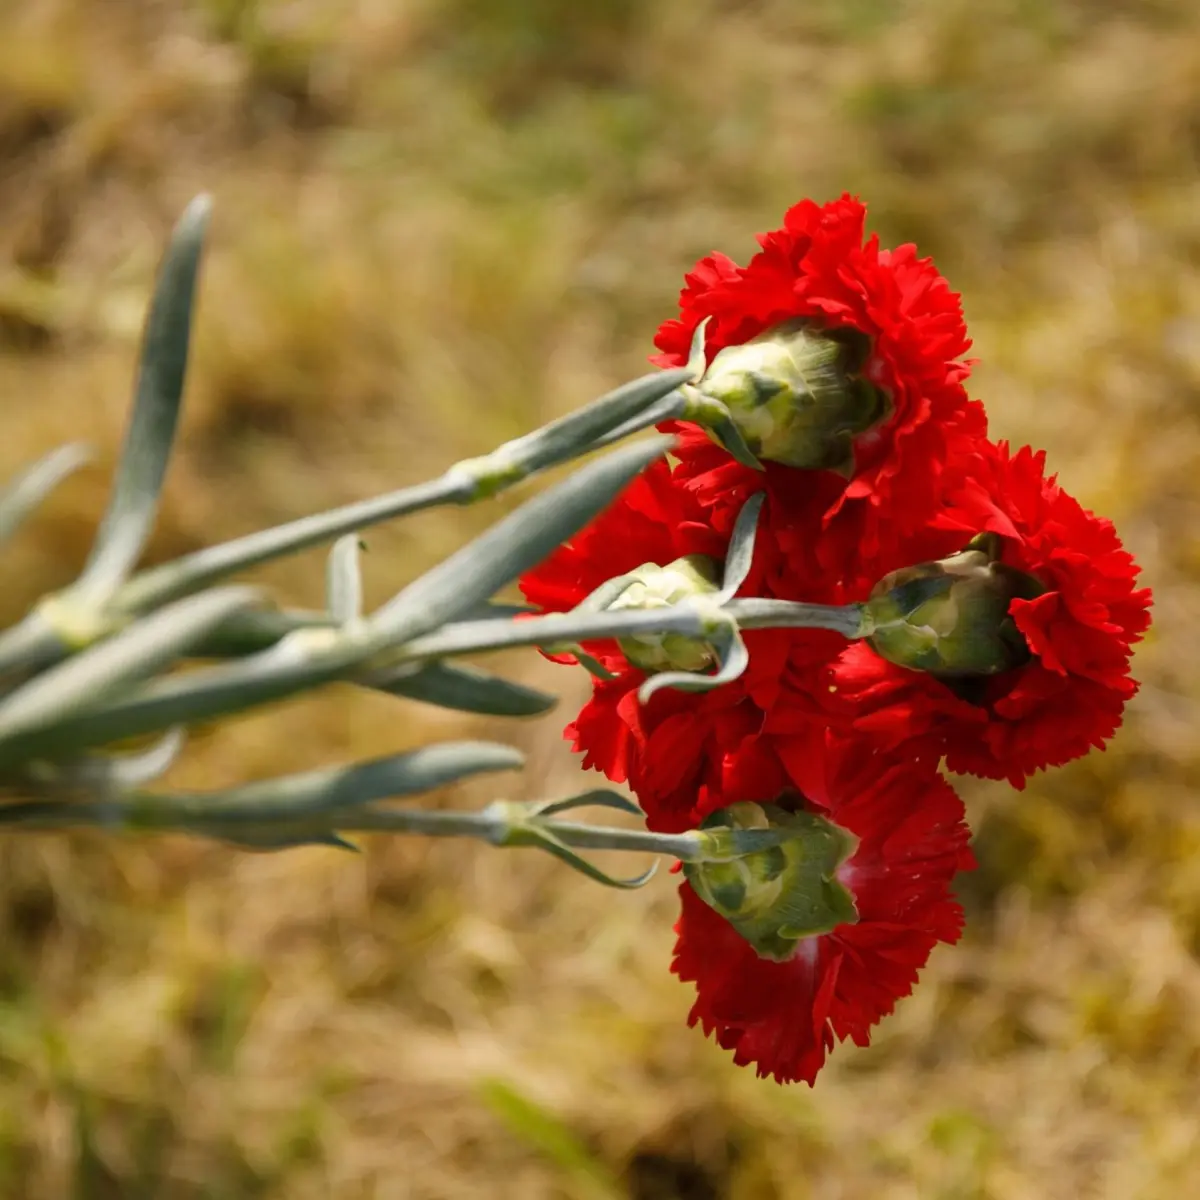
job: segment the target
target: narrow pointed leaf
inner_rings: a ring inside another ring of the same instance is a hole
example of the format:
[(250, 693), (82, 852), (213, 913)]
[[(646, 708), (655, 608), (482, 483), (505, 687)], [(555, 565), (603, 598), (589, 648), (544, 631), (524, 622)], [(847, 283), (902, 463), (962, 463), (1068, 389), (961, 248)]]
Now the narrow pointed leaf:
[(689, 349), (687, 367), (694, 380), (701, 381), (707, 370), (706, 333), (712, 317), (705, 317), (697, 325), (694, 331)]
[(211, 209), (210, 199), (203, 195), (192, 202), (177, 225), (162, 264), (146, 322), (134, 404), (118, 468), (113, 493), (89, 559), (75, 588), (79, 594), (100, 602), (107, 600), (136, 564), (156, 518), (161, 489), (176, 432), (187, 366), (194, 300), (203, 243)]
[[(52, 753), (56, 746), (96, 746), (249, 709), (333, 681), (369, 682), (377, 672), (362, 672), (374, 648), (358, 637), (342, 637), (332, 627), (311, 632), (329, 635), (310, 648), (301, 631), (265, 651), (240, 660), (149, 683), (58, 726), (51, 737), (35, 737), (22, 744), (22, 754)], [(403, 647), (403, 662), (527, 644), (550, 644), (646, 632), (665, 631), (698, 634), (704, 625), (697, 613), (678, 610), (587, 614), (557, 614), (520, 621), (502, 619), (469, 622)], [(10, 760), (0, 745), (0, 764)]]
[(527, 474), (563, 462), (595, 448), (599, 439), (671, 393), (693, 376), (686, 368), (650, 373), (621, 387), (532, 433), (501, 446), (494, 453), (473, 462), (509, 464)]
[[(340, 816), (372, 803), (427, 792), (479, 774), (520, 768), (526, 760), (516, 748), (492, 742), (461, 741), (437, 744), (403, 754), (285, 776), (212, 793), (134, 793), (96, 804), (48, 804), (41, 802), (0, 806), (0, 824), (46, 827), (103, 822), (131, 829), (194, 832), (265, 847), (327, 839), (338, 832)], [(353, 817), (347, 817), (347, 825), (354, 826)]]
[(78, 792), (83, 791), (107, 797), (141, 787), (159, 777), (173, 765), (185, 742), (184, 730), (174, 728), (148, 748), (128, 754), (97, 755), (57, 762), (38, 761), (32, 764), (20, 779), (19, 787), (36, 792), (41, 790)]
[(724, 415), (717, 415), (707, 422), (707, 426), (720, 441), (736, 461), (751, 469), (760, 471), (764, 469), (762, 464), (750, 449), (743, 436), (740, 429), (726, 410)]
[(400, 643), (455, 619), (537, 564), (608, 506), (616, 495), (651, 462), (665, 453), (673, 441), (660, 437), (625, 448), (579, 469), (565, 480), (539, 494), (403, 590), (369, 620), (380, 642)]
[(621, 441), (640, 432), (668, 421), (682, 418), (687, 410), (689, 403), (684, 392), (677, 389), (613, 429), (595, 442), (593, 449), (602, 449)]
[(0, 742), (0, 765), (6, 765), (16, 757), (27, 758), (101, 745), (235, 713), (278, 700), (339, 679), (349, 678), (369, 654), (369, 648), (354, 638), (341, 638), (330, 628), (329, 637), (314, 648), (295, 640), (304, 630), (261, 653), (227, 663), (153, 681), (116, 696), (109, 701), (8, 745)]
[(334, 624), (327, 613), (314, 611), (256, 608), (243, 610), (233, 614), (207, 636), (195, 649), (196, 658), (225, 658), (244, 657), (269, 649), (289, 634), (303, 629), (334, 629)]
[(644, 812), (628, 797), (609, 789), (595, 789), (566, 798), (536, 803), (530, 806), (531, 813), (537, 817), (542, 818), (573, 810), (591, 807), (609, 808), (637, 817), (645, 817)]
[(751, 497), (742, 507), (734, 526), (726, 559), (722, 588), (714, 599), (716, 603), (723, 604), (732, 599), (749, 574), (752, 565), (757, 527), (764, 501), (764, 494), (760, 492)]
[(232, 586), (190, 598), (155, 613), (110, 638), (36, 676), (0, 701), (0, 742), (17, 740), (20, 736), (60, 722), (104, 699), (107, 693), (151, 675), (183, 655), (231, 613), (256, 602), (259, 592), (246, 586)]
[(96, 772), (104, 788), (123, 791), (142, 787), (164, 774), (174, 764), (185, 745), (186, 735), (182, 728), (176, 727), (167, 732), (150, 747), (136, 753), (93, 758), (87, 761), (87, 770)]
[(38, 611), (30, 613), (18, 623), (0, 632), (0, 677), (16, 672), (26, 672), (61, 658), (67, 649), (63, 641)]
[(659, 862), (656, 858), (647, 870), (634, 878), (622, 879), (607, 873), (577, 853), (546, 830), (534, 828), (532, 832), (534, 836), (514, 843), (543, 849), (588, 878), (605, 886), (623, 890), (636, 890), (646, 885), (657, 873)]
[(577, 663), (581, 666), (593, 677), (601, 681), (609, 681), (618, 677), (615, 673), (608, 670), (596, 658), (577, 648), (574, 652)]
[(298, 823), (301, 827), (279, 827), (269, 823), (259, 827), (228, 828), (191, 815), (160, 806), (152, 816), (148, 815), (149, 799), (144, 793), (94, 802), (66, 803), (55, 801), (37, 801), (0, 806), (0, 828), (12, 830), (45, 831), (91, 828), (113, 831), (154, 833), (165, 832), (208, 837), (247, 851), (277, 851), (308, 846), (322, 846), (357, 852), (357, 847), (336, 833), (314, 828), (312, 819)]
[(330, 767), (249, 784), (217, 793), (147, 797), (146, 802), (199, 816), (227, 828), (273, 820), (285, 822), (316, 815), (330, 815), (332, 829), (337, 829), (337, 813), (387, 799), (393, 799), (431, 791), (479, 774), (519, 769), (525, 764), (524, 754), (509, 745), (482, 741), (457, 741), (431, 745), (414, 751), (355, 764)]
[[(80, 749), (242, 710), (338, 679), (355, 680), (372, 648), (355, 640), (335, 641), (319, 653), (309, 653), (289, 640), (268, 652), (232, 663), (154, 682), (113, 700), (102, 709), (81, 715), (55, 729), (55, 738), (39, 742), (36, 749), (49, 753), (58, 744)], [(520, 621), (492, 620), (460, 622), (406, 644), (400, 650), (399, 661), (411, 662), (527, 645), (559, 646), (594, 639), (662, 632), (707, 637), (709, 624), (702, 613), (682, 605), (671, 609), (588, 614), (551, 614)], [(861, 606), (834, 607), (770, 600), (733, 600), (724, 610), (744, 628), (830, 628), (850, 638), (861, 636)], [(0, 764), (9, 761), (6, 748), (0, 745)], [(23, 749), (33, 753), (33, 742)]]
[(627, 573), (607, 580), (589, 594), (570, 611), (574, 613), (584, 613), (603, 612), (625, 592), (632, 576)]
[(226, 844), (242, 850), (254, 852), (276, 852), (304, 847), (331, 848), (359, 854), (359, 848), (338, 834), (330, 832), (313, 832), (273, 833), (268, 830), (257, 832), (214, 829), (207, 834)]
[(488, 601), (471, 608), (463, 617), (470, 619), (507, 618), (530, 615), (538, 611), (535, 607), (527, 604), (510, 604)]
[(0, 493), (0, 543), (5, 542), (27, 518), (65, 478), (90, 461), (92, 451), (83, 443), (73, 443), (59, 447), (18, 474)]
[(330, 551), (327, 564), (327, 605), (331, 619), (337, 624), (344, 625), (359, 620), (362, 615), (362, 581), (359, 557), (362, 544), (357, 534), (349, 534), (338, 539)]
[(389, 694), (463, 712), (509, 717), (539, 716), (556, 706), (558, 698), (539, 690), (503, 679), (469, 666), (456, 666), (435, 660), (415, 670), (410, 666), (378, 674), (363, 680), (366, 685)]
[(180, 727), (173, 727), (153, 745), (140, 753), (119, 756), (108, 760), (110, 780), (114, 785), (123, 789), (141, 787), (162, 775), (174, 764), (186, 744), (186, 732)]
[(733, 681), (743, 674), (749, 663), (749, 655), (744, 640), (736, 629), (732, 628), (715, 636), (713, 640), (717, 643), (720, 657), (719, 668), (715, 673), (707, 674), (682, 671), (664, 672), (652, 676), (641, 685), (638, 694), (639, 703), (646, 704), (655, 693), (665, 688), (688, 692), (706, 692)]

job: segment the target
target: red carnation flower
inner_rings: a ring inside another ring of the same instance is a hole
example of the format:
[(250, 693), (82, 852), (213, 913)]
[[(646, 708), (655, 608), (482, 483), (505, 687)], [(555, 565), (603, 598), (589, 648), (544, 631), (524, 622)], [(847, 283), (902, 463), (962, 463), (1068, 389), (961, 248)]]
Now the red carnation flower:
[(850, 1038), (860, 1047), (869, 1044), (871, 1028), (910, 992), (936, 943), (958, 941), (963, 915), (949, 888), (956, 872), (973, 867), (961, 800), (936, 772), (936, 760), (892, 759), (848, 740), (827, 745), (806, 797), (794, 802), (823, 816), (859, 839), (856, 849), (836, 874), (853, 897), (859, 920), (801, 941), (797, 953), (786, 962), (764, 958), (686, 883), (681, 886), (682, 911), (672, 969), (682, 980), (696, 983), (697, 997), (688, 1021), (700, 1025), (742, 1065), (755, 1064), (758, 1076), (813, 1083), (835, 1041)]
[(1125, 703), (1138, 689), (1130, 674), (1131, 648), (1149, 625), (1150, 589), (1135, 587), (1140, 568), (1122, 546), (1111, 522), (1089, 512), (1044, 473), (1045, 455), (1025, 448), (1012, 455), (1007, 444), (982, 443), (972, 465), (972, 478), (963, 484), (936, 521), (941, 529), (960, 532), (963, 542), (978, 531), (1001, 537), (1001, 562), (1034, 578), (1045, 590), (1034, 599), (1013, 599), (1007, 610), (1032, 654), (1028, 663), (965, 687), (885, 661), (863, 643), (848, 647), (833, 670), (838, 689), (855, 710), (854, 728), (880, 736), (891, 747), (921, 737), (944, 753), (951, 770), (1008, 781), (1020, 789), (1032, 772), (1080, 757), (1092, 747), (1102, 748), (1120, 724)]
[[(912, 245), (881, 251), (876, 235), (864, 240), (865, 206), (848, 195), (822, 206), (806, 200), (789, 210), (782, 229), (759, 237), (762, 250), (743, 269), (721, 254), (701, 260), (687, 278), (680, 300), (681, 317), (662, 324), (655, 341), (662, 353), (653, 360), (664, 367), (685, 364), (697, 324), (709, 317), (706, 340), (709, 363), (720, 350), (740, 345), (785, 321), (802, 317), (824, 331), (852, 331), (866, 339), (866, 359), (858, 375), (883, 391), (891, 410), (885, 421), (853, 439), (853, 473), (849, 480), (830, 471), (810, 471), (802, 478), (791, 468), (766, 462), (767, 486), (788, 496), (794, 512), (776, 512), (777, 518), (801, 519), (806, 531), (827, 530), (812, 552), (835, 577), (851, 572), (855, 558), (886, 556), (886, 545), (920, 530), (939, 503), (948, 470), (986, 426), (982, 406), (968, 399), (963, 384), (970, 366), (959, 359), (970, 346), (959, 299), (929, 259), (919, 259)], [(682, 434), (679, 473), (713, 513), (715, 527), (726, 531), (747, 497), (763, 486), (763, 475), (738, 464), (694, 425), (671, 426)]]

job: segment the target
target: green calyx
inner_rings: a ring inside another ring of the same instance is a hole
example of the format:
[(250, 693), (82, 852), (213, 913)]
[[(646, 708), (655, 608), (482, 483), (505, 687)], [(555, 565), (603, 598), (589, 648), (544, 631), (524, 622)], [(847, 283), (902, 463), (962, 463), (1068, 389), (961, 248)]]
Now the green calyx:
[(988, 533), (975, 538), (962, 552), (945, 559), (895, 571), (878, 583), (866, 605), (866, 615), (872, 629), (867, 641), (878, 654), (895, 664), (950, 679), (967, 679), (993, 676), (1028, 662), (1030, 650), (1009, 613), (1013, 599), (1033, 599), (1045, 590), (1036, 579), (1000, 562), (1000, 538)]
[[(624, 586), (616, 598), (606, 605), (607, 611), (641, 611), (674, 607), (685, 600), (714, 596), (719, 590), (720, 565), (709, 557), (689, 554), (666, 565), (645, 564), (628, 573), (623, 580)], [(686, 635), (666, 633), (662, 634), (640, 634), (620, 639), (618, 643), (627, 660), (634, 666), (649, 672), (674, 671), (702, 672), (718, 660), (716, 649), (706, 641)]]
[(854, 470), (853, 438), (887, 420), (893, 410), (888, 396), (859, 375), (869, 349), (866, 339), (852, 331), (822, 331), (800, 318), (777, 325), (748, 342), (721, 350), (693, 389), (700, 394), (725, 406), (746, 444), (758, 458), (798, 468), (828, 469), (850, 477)]
[[(824, 818), (808, 812), (792, 812), (773, 804), (737, 803), (710, 816), (701, 827), (709, 840), (703, 860), (683, 863), (683, 873), (699, 897), (727, 920), (761, 957), (781, 962), (792, 959), (802, 941), (830, 932), (841, 924), (857, 922), (858, 914), (852, 894), (837, 878), (837, 870), (854, 853), (856, 838)], [(780, 840), (767, 848), (739, 854), (738, 843), (745, 840), (744, 830), (776, 832)]]

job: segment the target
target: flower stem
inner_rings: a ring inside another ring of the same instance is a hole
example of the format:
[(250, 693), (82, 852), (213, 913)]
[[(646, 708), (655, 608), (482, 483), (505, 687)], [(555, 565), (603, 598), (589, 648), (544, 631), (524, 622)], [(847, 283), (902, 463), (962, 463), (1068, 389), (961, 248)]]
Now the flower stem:
[(0, 828), (26, 831), (95, 828), (139, 832), (199, 834), (263, 847), (327, 839), (332, 834), (382, 832), (437, 837), (469, 837), (498, 846), (535, 844), (535, 840), (520, 836), (527, 831), (549, 836), (563, 845), (584, 850), (634, 851), (698, 862), (710, 855), (712, 838), (700, 831), (671, 834), (559, 820), (528, 813), (528, 806), (497, 801), (480, 811), (465, 812), (366, 806), (336, 812), (304, 812), (298, 803), (290, 813), (282, 803), (274, 813), (217, 803), (209, 807), (194, 793), (129, 793), (99, 801), (82, 801), (66, 804), (51, 800), (0, 804)]
[[(432, 634), (414, 639), (393, 652), (397, 661), (453, 656), (529, 645), (552, 646), (583, 641), (648, 634), (672, 633), (700, 637), (710, 632), (711, 614), (703, 608), (682, 604), (673, 609), (587, 613), (574, 612), (549, 614), (516, 621), (491, 619), (453, 623)], [(831, 606), (759, 599), (730, 601), (721, 611), (734, 619), (740, 629), (779, 628), (829, 629), (853, 640), (864, 635), (861, 605)]]
[(726, 611), (737, 620), (739, 627), (743, 629), (772, 628), (795, 628), (822, 629), (840, 633), (849, 640), (858, 640), (869, 632), (864, 622), (864, 605), (857, 603), (840, 606), (834, 606), (769, 599), (748, 598), (732, 601), (726, 607)]
[(122, 612), (139, 612), (203, 588), (237, 571), (256, 566), (362, 530), (387, 520), (444, 505), (468, 505), (491, 497), (541, 471), (606, 446), (619, 439), (605, 436), (616, 424), (624, 429), (621, 439), (655, 422), (638, 416), (642, 410), (659, 411), (663, 395), (675, 396), (677, 386), (689, 377), (684, 369), (647, 374), (574, 412), (481, 457), (458, 462), (436, 479), (380, 496), (302, 518), (211, 547), (146, 570), (122, 585), (115, 601)]
[(581, 822), (561, 821), (544, 818), (539, 821), (541, 827), (566, 845), (581, 849), (637, 851), (664, 855), (686, 861), (698, 858), (700, 854), (701, 840), (695, 832), (676, 834), (665, 834), (644, 830), (589, 825)]

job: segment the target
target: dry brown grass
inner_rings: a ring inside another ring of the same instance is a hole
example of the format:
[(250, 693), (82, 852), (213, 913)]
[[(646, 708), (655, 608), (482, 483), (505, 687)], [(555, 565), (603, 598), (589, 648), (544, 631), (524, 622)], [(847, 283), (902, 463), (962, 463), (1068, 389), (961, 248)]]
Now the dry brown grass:
[[(0, 0), (0, 473), (68, 437), (87, 436), (110, 461), (121, 428), (138, 319), (165, 228), (192, 192), (210, 187), (219, 200), (186, 425), (155, 550), (158, 555), (416, 479), (635, 374), (692, 258), (718, 245), (737, 255), (797, 197), (861, 190), (886, 241), (916, 237), (964, 292), (981, 364), (975, 379), (999, 434), (1047, 447), (1070, 488), (1116, 519), (1158, 593), (1156, 629), (1137, 659), (1146, 686), (1112, 748), (1015, 794), (1000, 785), (968, 788), (982, 868), (962, 887), (971, 922), (964, 946), (938, 952), (922, 986), (865, 1052), (843, 1047), (813, 1092), (756, 1081), (684, 1025), (690, 995), (668, 975), (672, 885), (614, 899), (543, 860), (459, 847), (378, 841), (357, 858), (321, 851), (243, 857), (187, 843), (48, 838), (0, 845), (0, 1196), (194, 1200), (604, 1197), (864, 1200), (1185, 1197), (1200, 1192), (1200, 704), (1200, 276), (1200, 9), (1184, 0), (594, 0), (191, 0)], [(357, 696), (291, 705), (194, 744), (179, 779), (207, 784), (402, 747), (464, 728), (433, 712)], [(5, 560), (5, 617), (78, 566), (106, 483), (101, 467), (71, 482)], [(368, 562), (372, 592), (381, 597), (469, 527), (461, 513), (375, 531)], [(577, 778), (554, 717), (519, 729), (534, 786), (558, 791)], [(271, 581), (296, 600), (315, 595), (321, 570), (314, 558), (271, 571)], [(580, 681), (523, 657), (514, 669), (575, 699)]]

